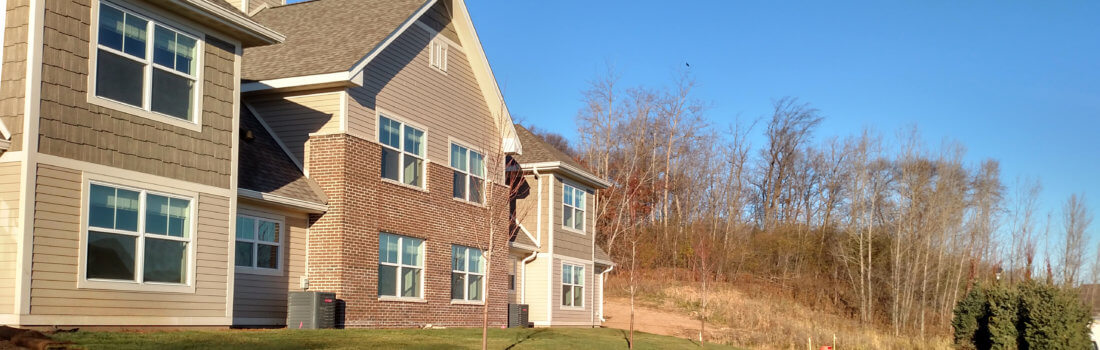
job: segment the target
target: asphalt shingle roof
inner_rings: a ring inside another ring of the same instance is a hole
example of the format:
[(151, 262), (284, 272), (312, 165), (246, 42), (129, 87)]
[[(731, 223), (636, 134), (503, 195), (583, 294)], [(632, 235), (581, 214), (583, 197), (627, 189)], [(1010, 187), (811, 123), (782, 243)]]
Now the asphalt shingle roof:
[(319, 204), (327, 204), (327, 198), (317, 183), (313, 180), (306, 177), (297, 166), (247, 108), (241, 108), (240, 126), (242, 136), (251, 131), (252, 140), (242, 139), (240, 142), (238, 187), (242, 188), (257, 191)]
[(585, 171), (591, 172), (586, 167), (580, 164), (570, 156), (557, 149), (521, 125), (516, 124), (515, 127), (520, 142), (523, 146), (523, 154), (513, 156), (519, 163), (524, 164), (559, 161)]
[(253, 20), (286, 36), (284, 43), (244, 49), (242, 75), (244, 80), (264, 80), (347, 71), (393, 33), (420, 8), (426, 4), (426, 0), (315, 0), (273, 7), (259, 12)]

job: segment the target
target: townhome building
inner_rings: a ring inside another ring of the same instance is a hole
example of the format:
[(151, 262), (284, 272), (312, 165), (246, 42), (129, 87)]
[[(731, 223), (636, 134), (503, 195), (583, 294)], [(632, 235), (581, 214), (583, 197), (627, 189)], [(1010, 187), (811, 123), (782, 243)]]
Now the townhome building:
[(0, 81), (0, 135), (4, 141), (0, 162), (0, 324), (28, 326), (75, 325), (178, 326), (231, 326), (233, 288), (233, 224), (237, 211), (240, 86), (242, 55), (244, 48), (280, 42), (284, 36), (251, 20), (245, 14), (223, 0), (59, 0), (9, 0), (4, 3)]
[(338, 323), (343, 327), (479, 326), (486, 304), (492, 327), (506, 324), (508, 304), (531, 304), (531, 318), (537, 326), (597, 326), (602, 318), (602, 276), (614, 266), (595, 244), (595, 192), (608, 184), (524, 129), (513, 124), (463, 0), (316, 0), (290, 4), (275, 0), (9, 0), (5, 8), (0, 100), (0, 324), (19, 325), (286, 327), (289, 294), (298, 291), (335, 292), (339, 304)]
[(516, 224), (518, 228), (510, 244), (512, 259), (511, 273), (518, 278), (510, 295), (512, 302), (529, 306), (529, 320), (536, 326), (598, 326), (604, 321), (603, 304), (603, 286), (606, 274), (616, 266), (606, 252), (596, 244), (597, 231), (595, 210), (599, 199), (598, 190), (607, 188), (609, 183), (592, 173), (572, 157), (557, 149), (524, 127), (517, 125), (517, 136), (524, 147), (523, 155), (514, 155), (515, 163), (512, 169), (531, 190), (513, 198)]

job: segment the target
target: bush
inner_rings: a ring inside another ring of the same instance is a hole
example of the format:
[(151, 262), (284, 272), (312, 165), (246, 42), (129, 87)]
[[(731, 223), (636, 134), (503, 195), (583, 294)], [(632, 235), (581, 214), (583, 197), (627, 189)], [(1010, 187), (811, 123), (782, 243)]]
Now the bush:
[(1009, 287), (1001, 285), (977, 286), (961, 300), (956, 305), (952, 322), (956, 347), (962, 349), (1090, 349), (1089, 324), (1091, 320), (1088, 310), (1075, 291), (1059, 289), (1053, 286), (1029, 282), (1021, 285)]

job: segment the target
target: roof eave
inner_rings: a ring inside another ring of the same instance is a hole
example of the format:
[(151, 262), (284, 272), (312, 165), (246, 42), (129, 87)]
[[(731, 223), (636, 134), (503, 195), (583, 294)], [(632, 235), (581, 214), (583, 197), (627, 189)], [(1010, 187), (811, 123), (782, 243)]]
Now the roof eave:
[(169, 0), (161, 5), (173, 5), (182, 9), (189, 10), (194, 13), (212, 19), (234, 31), (244, 47), (269, 45), (284, 42), (285, 36), (252, 20), (245, 15), (220, 6), (208, 0)]
[(281, 206), (301, 210), (313, 214), (319, 214), (324, 213), (328, 210), (328, 206), (324, 204), (283, 196), (242, 188), (238, 188), (238, 196), (261, 201)]
[(574, 176), (583, 182), (599, 189), (605, 189), (610, 187), (610, 183), (603, 179), (589, 172), (566, 163), (559, 161), (554, 161), (550, 162), (545, 162), (521, 164), (521, 169), (525, 171), (531, 171), (536, 170), (545, 171), (552, 171), (557, 170)]

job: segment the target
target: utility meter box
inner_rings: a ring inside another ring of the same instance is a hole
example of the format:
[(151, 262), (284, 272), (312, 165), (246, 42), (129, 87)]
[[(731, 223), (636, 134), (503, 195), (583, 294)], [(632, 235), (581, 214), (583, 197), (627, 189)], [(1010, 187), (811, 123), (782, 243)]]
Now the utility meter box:
[(287, 328), (292, 329), (326, 329), (335, 327), (335, 320), (336, 302), (335, 293), (329, 292), (304, 291), (300, 292), (288, 292)]

